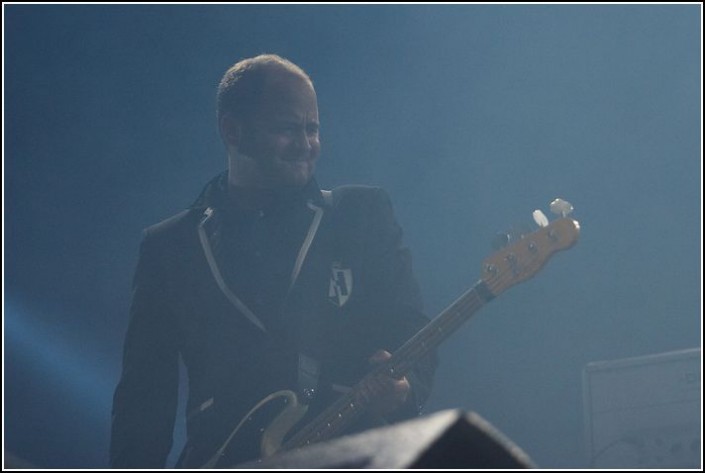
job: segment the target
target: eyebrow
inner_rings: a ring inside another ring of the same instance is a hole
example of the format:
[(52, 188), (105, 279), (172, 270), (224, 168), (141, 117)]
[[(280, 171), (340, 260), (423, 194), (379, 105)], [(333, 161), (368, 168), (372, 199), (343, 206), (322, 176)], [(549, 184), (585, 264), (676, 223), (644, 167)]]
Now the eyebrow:
[[(275, 123), (282, 124), (299, 124), (303, 121), (301, 119), (293, 115), (287, 115), (282, 117), (275, 117), (271, 120)], [(307, 126), (313, 124), (320, 126), (319, 120), (310, 118), (312, 119), (306, 119), (305, 124)]]

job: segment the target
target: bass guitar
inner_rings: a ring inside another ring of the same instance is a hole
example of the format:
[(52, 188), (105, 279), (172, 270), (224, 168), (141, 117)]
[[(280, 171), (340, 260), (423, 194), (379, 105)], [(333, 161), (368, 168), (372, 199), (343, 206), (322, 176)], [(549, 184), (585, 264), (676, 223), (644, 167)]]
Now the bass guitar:
[[(534, 219), (540, 228), (532, 233), (516, 237), (503, 248), (494, 253), (483, 262), (479, 281), (393, 353), (391, 358), (379, 365), (348, 392), (301, 427), (297, 426), (307, 413), (308, 404), (301, 401), (293, 391), (274, 392), (255, 405), (236, 426), (223, 445), (203, 467), (208, 468), (232, 467), (233, 460), (228, 453), (228, 448), (239, 444), (239, 435), (246, 431), (251, 437), (253, 430), (259, 437), (260, 458), (268, 457), (275, 453), (291, 450), (333, 438), (343, 433), (366, 413), (370, 400), (362, 394), (368, 380), (384, 372), (399, 379), (411, 370), (416, 363), (437, 347), (488, 302), (511, 287), (533, 277), (555, 253), (572, 247), (578, 240), (580, 229), (579, 222), (567, 216), (572, 210), (571, 204), (557, 198), (551, 204), (551, 210), (561, 216), (550, 223), (541, 210), (534, 211)], [(268, 423), (258, 422), (263, 418), (274, 419)]]

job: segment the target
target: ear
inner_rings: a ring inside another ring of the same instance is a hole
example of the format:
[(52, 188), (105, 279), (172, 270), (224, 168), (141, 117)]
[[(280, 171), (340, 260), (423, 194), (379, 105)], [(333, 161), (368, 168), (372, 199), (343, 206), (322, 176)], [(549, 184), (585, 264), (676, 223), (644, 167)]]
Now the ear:
[(225, 114), (221, 116), (219, 123), (219, 129), (221, 138), (228, 147), (237, 147), (239, 143), (241, 134), (241, 125), (240, 121), (236, 119), (229, 114)]

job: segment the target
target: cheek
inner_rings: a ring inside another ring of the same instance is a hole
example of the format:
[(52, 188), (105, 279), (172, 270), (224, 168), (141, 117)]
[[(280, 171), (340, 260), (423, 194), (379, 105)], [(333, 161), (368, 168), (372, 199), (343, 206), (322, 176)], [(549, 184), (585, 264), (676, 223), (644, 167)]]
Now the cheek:
[(294, 141), (286, 136), (277, 135), (271, 137), (267, 140), (266, 145), (267, 149), (273, 154), (279, 155), (285, 153), (290, 149), (295, 146)]
[(257, 158), (261, 157), (270, 153), (268, 146), (268, 141), (267, 137), (257, 133), (250, 132), (250, 133), (243, 134), (240, 144), (240, 151), (246, 155)]
[(254, 141), (251, 151), (250, 156), (256, 157), (262, 160), (275, 160), (279, 157), (286, 154), (288, 144), (283, 140), (275, 138), (266, 137), (262, 137), (255, 142)]

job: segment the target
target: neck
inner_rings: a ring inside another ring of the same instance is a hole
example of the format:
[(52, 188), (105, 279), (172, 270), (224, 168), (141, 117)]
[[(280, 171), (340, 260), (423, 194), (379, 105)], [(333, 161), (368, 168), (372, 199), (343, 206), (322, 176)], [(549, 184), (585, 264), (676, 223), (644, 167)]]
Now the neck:
[(255, 187), (235, 186), (230, 185), (228, 189), (228, 200), (234, 205), (245, 210), (261, 210), (272, 206), (275, 202), (279, 193), (275, 189)]
[(275, 204), (279, 201), (294, 198), (302, 193), (309, 183), (303, 186), (295, 185), (288, 186), (271, 182), (267, 182), (257, 173), (255, 169), (242, 160), (231, 160), (228, 175), (228, 199), (239, 208), (259, 210)]

